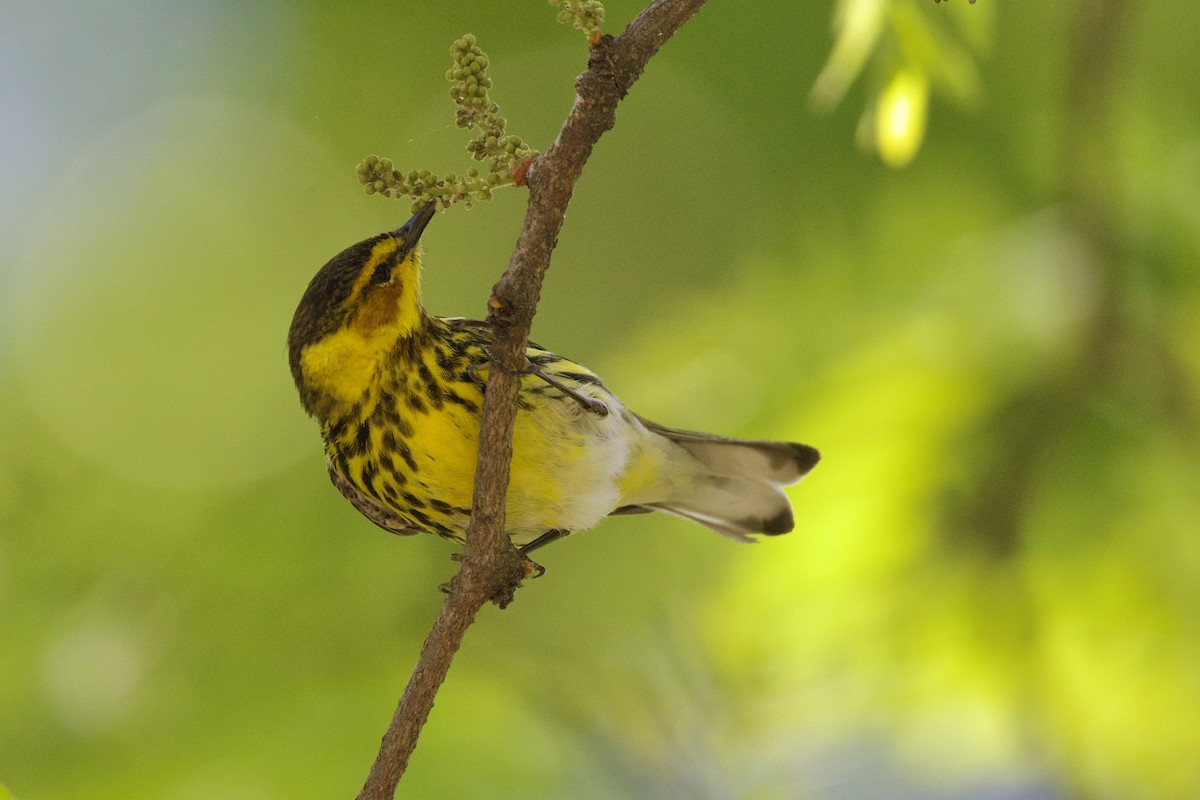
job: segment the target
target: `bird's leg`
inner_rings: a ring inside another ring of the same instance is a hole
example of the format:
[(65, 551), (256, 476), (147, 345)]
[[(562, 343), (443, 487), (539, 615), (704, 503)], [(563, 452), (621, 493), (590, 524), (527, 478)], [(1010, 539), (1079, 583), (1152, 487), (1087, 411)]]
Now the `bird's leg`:
[(542, 534), (526, 544), (517, 549), (524, 556), (536, 549), (565, 537), (571, 532), (569, 530), (561, 529), (552, 529)]
[[(509, 370), (491, 362), (486, 362), (486, 367), (499, 369), (507, 374), (519, 376), (526, 375), (536, 376), (574, 400), (585, 410), (600, 417), (606, 417), (609, 413), (609, 407), (601, 401), (586, 396), (568, 386), (558, 379), (529, 362), (525, 368), (518, 370)], [(476, 374), (482, 365), (471, 364), (468, 369), (472, 374)]]

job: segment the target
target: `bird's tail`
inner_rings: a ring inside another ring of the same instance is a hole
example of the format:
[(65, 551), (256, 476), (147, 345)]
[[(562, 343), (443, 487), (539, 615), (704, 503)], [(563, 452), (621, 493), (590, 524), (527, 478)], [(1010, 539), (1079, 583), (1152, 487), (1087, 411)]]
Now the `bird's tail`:
[(681, 485), (675, 495), (664, 500), (619, 508), (615, 513), (635, 513), (654, 510), (663, 511), (700, 523), (726, 536), (741, 541), (751, 541), (749, 534), (779, 535), (791, 531), (795, 525), (790, 502), (779, 487), (797, 482), (818, 463), (820, 455), (816, 449), (803, 444), (735, 439), (667, 428), (641, 418), (645, 428), (675, 443), (703, 467), (699, 478)]

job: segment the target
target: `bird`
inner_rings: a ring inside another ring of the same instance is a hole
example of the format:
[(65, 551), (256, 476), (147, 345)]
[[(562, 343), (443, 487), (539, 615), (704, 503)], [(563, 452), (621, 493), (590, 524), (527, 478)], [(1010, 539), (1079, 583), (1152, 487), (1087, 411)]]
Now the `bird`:
[[(463, 544), (471, 510), (482, 406), (490, 362), (491, 326), (486, 322), (427, 314), (421, 302), (422, 235), (438, 207), (429, 201), (400, 227), (354, 244), (334, 256), (311, 279), (295, 311), (287, 339), (289, 366), (304, 410), (319, 423), (329, 477), (336, 488), (366, 519), (397, 535), (429, 533)], [(792, 507), (781, 487), (801, 480), (821, 459), (817, 449), (804, 444), (731, 438), (665, 427), (634, 413), (588, 368), (530, 341), (525, 350), (528, 366), (521, 374), (505, 518), (505, 534), (523, 555), (616, 514), (663, 512), (696, 522), (730, 538), (749, 543), (756, 534), (783, 535), (795, 527)]]

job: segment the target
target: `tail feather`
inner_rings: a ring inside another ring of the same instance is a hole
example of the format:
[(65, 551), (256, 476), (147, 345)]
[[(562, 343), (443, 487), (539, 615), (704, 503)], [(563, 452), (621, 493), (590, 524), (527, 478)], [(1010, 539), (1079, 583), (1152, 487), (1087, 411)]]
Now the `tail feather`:
[(660, 510), (700, 523), (726, 536), (741, 541), (752, 541), (750, 534), (779, 535), (793, 530), (794, 520), (790, 503), (779, 487), (797, 482), (816, 465), (820, 458), (818, 450), (803, 444), (727, 438), (664, 427), (642, 419), (645, 427), (673, 442), (692, 456), (706, 471), (699, 481), (690, 483), (679, 495), (648, 503), (623, 507), (613, 513), (635, 513), (641, 510)]

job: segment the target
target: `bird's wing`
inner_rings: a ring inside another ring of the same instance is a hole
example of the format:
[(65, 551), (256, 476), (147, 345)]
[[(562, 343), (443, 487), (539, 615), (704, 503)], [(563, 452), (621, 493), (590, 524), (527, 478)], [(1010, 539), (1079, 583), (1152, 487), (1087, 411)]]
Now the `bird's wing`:
[(412, 535), (425, 532), (419, 529), (406, 525), (399, 515), (360, 490), (349, 480), (338, 471), (332, 461), (327, 460), (327, 470), (333, 484), (354, 507), (368, 519), (380, 527), (392, 533), (400, 535)]

